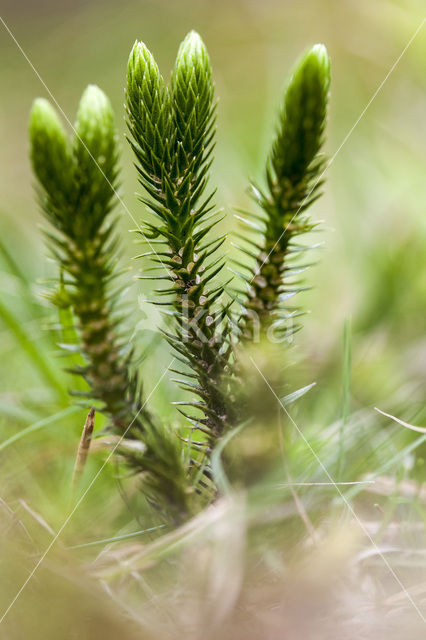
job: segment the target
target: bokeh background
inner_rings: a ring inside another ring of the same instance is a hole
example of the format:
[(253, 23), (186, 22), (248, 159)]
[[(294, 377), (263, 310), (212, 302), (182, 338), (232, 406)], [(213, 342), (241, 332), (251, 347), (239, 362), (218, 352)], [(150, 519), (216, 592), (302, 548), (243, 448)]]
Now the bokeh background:
[[(138, 188), (130, 151), (124, 137), (124, 86), (127, 57), (135, 39), (143, 39), (155, 55), (166, 78), (170, 73), (179, 43), (192, 27), (200, 32), (210, 52), (219, 100), (217, 146), (212, 181), (218, 187), (217, 202), (227, 213), (222, 229), (235, 229), (234, 207), (255, 207), (246, 194), (249, 177), (262, 181), (264, 164), (287, 76), (298, 55), (315, 42), (325, 42), (332, 60), (332, 86), (326, 152), (334, 161), (327, 171), (323, 197), (313, 206), (312, 217), (324, 222), (312, 241), (324, 243), (311, 259), (319, 263), (306, 274), (310, 291), (301, 295), (298, 302), (311, 310), (292, 348), (283, 350), (283, 361), (293, 367), (284, 380), (289, 392), (314, 381), (318, 383), (305, 406), (304, 419), (321, 427), (348, 411), (381, 409), (399, 411), (399, 417), (420, 426), (425, 423), (424, 392), (426, 365), (425, 311), (426, 307), (426, 26), (403, 52), (422, 20), (425, 7), (421, 1), (342, 0), (288, 1), (122, 1), (34, 2), (3, 0), (0, 30), (0, 106), (1, 254), (0, 405), (8, 419), (5, 428), (9, 437), (33, 419), (44, 418), (67, 406), (66, 389), (71, 380), (61, 372), (64, 361), (57, 357), (58, 336), (50, 331), (56, 316), (42, 295), (49, 279), (56, 276), (55, 265), (49, 261), (40, 227), (43, 221), (35, 200), (28, 156), (27, 121), (33, 98), (51, 93), (72, 123), (81, 93), (88, 83), (96, 83), (111, 97), (122, 141), (122, 195), (127, 211), (120, 205), (124, 265), (131, 266), (128, 316), (130, 331), (149, 349), (144, 365), (147, 393), (170, 361), (169, 349), (144, 328), (147, 306), (138, 304), (138, 295), (150, 295), (134, 277), (142, 265), (130, 259), (139, 252), (129, 231), (145, 214), (134, 195)], [(168, 376), (151, 401), (172, 420), (177, 417), (169, 402), (182, 396)], [(73, 418), (71, 431), (54, 429), (73, 448), (82, 422)], [(382, 82), (382, 88), (366, 108)], [(225, 251), (233, 252), (230, 240)]]
[[(153, 53), (167, 78), (179, 44), (189, 29), (196, 29), (204, 39), (211, 57), (219, 100), (217, 146), (211, 181), (218, 187), (217, 202), (228, 214), (221, 230), (235, 229), (234, 208), (255, 208), (246, 193), (249, 176), (261, 181), (277, 112), (290, 69), (299, 55), (314, 42), (325, 42), (332, 60), (332, 84), (326, 153), (335, 159), (327, 171), (323, 197), (312, 207), (312, 218), (324, 221), (312, 241), (324, 243), (311, 259), (319, 263), (307, 272), (307, 284), (313, 288), (297, 301), (311, 311), (293, 345), (283, 350), (283, 388), (289, 392), (316, 381), (317, 385), (293, 411), (300, 425), (322, 444), (333, 466), (333, 446), (328, 453), (324, 429), (342, 418), (353, 424), (353, 450), (346, 460), (349, 473), (393, 471), (400, 480), (408, 477), (413, 466), (416, 479), (424, 479), (425, 444), (417, 446), (416, 460), (409, 455), (417, 435), (406, 431), (395, 440), (387, 439), (389, 423), (373, 411), (376, 405), (417, 426), (425, 426), (426, 347), (426, 24), (396, 63), (425, 16), (424, 0), (120, 0), (2, 0), (0, 31), (0, 415), (3, 496), (8, 498), (9, 509), (44, 532), (39, 547), (44, 548), (67, 514), (69, 483), (85, 411), (71, 406), (66, 391), (71, 382), (58, 355), (55, 313), (42, 295), (56, 269), (49, 260), (39, 226), (44, 222), (36, 204), (28, 157), (27, 122), (32, 100), (50, 92), (72, 122), (82, 92), (88, 83), (96, 83), (109, 95), (115, 110), (122, 143), (122, 197), (130, 214), (121, 207), (123, 265), (131, 266), (128, 323), (147, 352), (142, 368), (148, 394), (170, 361), (169, 350), (149, 331), (136, 330), (144, 325), (144, 311), (137, 298), (150, 292), (132, 277), (142, 265), (130, 259), (139, 252), (128, 232), (145, 213), (133, 194), (138, 190), (131, 154), (124, 137), (124, 87), (127, 58), (135, 39), (142, 39)], [(106, 468), (62, 537), (71, 545), (135, 529), (133, 517), (123, 506), (117, 492), (114, 466)], [(173, 422), (177, 414), (169, 403), (182, 397), (169, 374), (154, 395), (151, 403)], [(293, 453), (301, 470), (323, 480), (317, 464), (300, 444)], [(376, 458), (364, 458), (356, 437), (358, 427), (363, 429), (362, 443), (377, 439)], [(26, 575), (12, 566), (7, 602)], [(104, 458), (95, 453), (89, 460), (89, 479)], [(411, 505), (424, 519), (424, 502)], [(22, 501), (37, 512), (31, 516)], [(62, 636), (55, 626), (51, 637)], [(383, 86), (365, 111), (382, 82)], [(229, 240), (226, 252), (234, 251)]]
[[(125, 203), (137, 221), (144, 215), (134, 196), (137, 186), (131, 156), (124, 138), (123, 90), (127, 57), (135, 38), (144, 40), (153, 51), (165, 76), (171, 69), (179, 42), (191, 27), (199, 31), (208, 46), (214, 69), (219, 105), (217, 150), (212, 179), (218, 187), (218, 202), (228, 213), (225, 228), (234, 228), (233, 207), (252, 206), (245, 194), (249, 175), (259, 179), (275, 123), (275, 116), (290, 67), (305, 48), (319, 40), (327, 45), (333, 64), (331, 107), (326, 149), (329, 156), (334, 154), (420, 24), (425, 9), (421, 0), (384, 1), (380, 0), (250, 1), (121, 1), (2, 1), (2, 16), (18, 43), (0, 25), (1, 83), (0, 117), (1, 239), (33, 284), (53, 273), (46, 256), (38, 226), (42, 219), (34, 200), (28, 157), (27, 126), (29, 108), (35, 96), (49, 96), (20, 49), (19, 45), (72, 122), (79, 98), (87, 83), (97, 83), (112, 99), (123, 140), (122, 191)], [(325, 193), (312, 212), (314, 218), (324, 220), (318, 266), (307, 277), (314, 289), (302, 301), (312, 311), (298, 340), (305, 367), (304, 376), (331, 385), (341, 351), (344, 319), (352, 318), (353, 401), (360, 406), (380, 403), (424, 377), (426, 357), (425, 331), (426, 273), (426, 144), (425, 93), (426, 85), (426, 28), (422, 29), (400, 60), (327, 171)], [(19, 356), (8, 332), (2, 331), (0, 345), (2, 359), (9, 364), (2, 383), (2, 392), (20, 390), (22, 373)], [(129, 258), (137, 252), (126, 229), (136, 226), (124, 210), (122, 214), (123, 241)], [(19, 310), (19, 293), (5, 276), (2, 296)], [(34, 323), (33, 340), (40, 338), (41, 323)]]

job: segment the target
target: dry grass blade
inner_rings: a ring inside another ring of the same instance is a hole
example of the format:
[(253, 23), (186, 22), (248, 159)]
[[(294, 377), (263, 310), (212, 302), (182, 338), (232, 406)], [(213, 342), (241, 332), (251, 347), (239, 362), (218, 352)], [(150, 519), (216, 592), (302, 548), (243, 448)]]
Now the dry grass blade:
[(84, 471), (90, 446), (95, 420), (95, 409), (92, 407), (89, 412), (85, 422), (77, 453), (72, 480), (72, 489), (74, 493), (79, 485)]
[(396, 422), (404, 427), (417, 432), (426, 434), (426, 428), (416, 426), (408, 423), (399, 419), (392, 415), (381, 410), (376, 407), (375, 406), (375, 410), (385, 416)]

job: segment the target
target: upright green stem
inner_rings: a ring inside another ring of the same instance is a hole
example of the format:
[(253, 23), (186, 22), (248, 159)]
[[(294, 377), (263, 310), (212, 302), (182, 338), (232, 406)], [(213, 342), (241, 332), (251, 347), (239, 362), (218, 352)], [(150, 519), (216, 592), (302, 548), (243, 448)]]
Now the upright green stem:
[(214, 107), (212, 73), (207, 51), (199, 35), (192, 31), (184, 40), (179, 50), (172, 76), (171, 87), (166, 86), (152, 55), (143, 43), (136, 43), (130, 55), (127, 76), (127, 103), (128, 123), (132, 138), (130, 142), (136, 155), (139, 178), (148, 195), (140, 199), (158, 219), (157, 225), (146, 221), (145, 226), (149, 237), (163, 239), (166, 251), (148, 253), (157, 264), (167, 267), (170, 286), (156, 292), (171, 298), (163, 304), (172, 306), (175, 321), (173, 333), (165, 333), (167, 339), (183, 360), (194, 371), (196, 382), (183, 381), (182, 386), (200, 397), (200, 401), (187, 403), (203, 411), (203, 418), (189, 417), (206, 435), (211, 446), (235, 419), (234, 410), (227, 394), (225, 381), (230, 367), (230, 348), (224, 310), (215, 304), (223, 291), (222, 285), (210, 287), (215, 276), (222, 270), (223, 262), (211, 263), (211, 257), (224, 241), (224, 236), (207, 243), (206, 236), (216, 223), (212, 194), (204, 197), (214, 140)]
[(46, 232), (51, 242), (51, 249), (59, 264), (60, 270), (65, 276), (58, 297), (65, 296), (77, 319), (83, 365), (73, 371), (83, 376), (89, 386), (89, 399), (100, 401), (102, 410), (111, 418), (111, 431), (126, 439), (126, 447), (117, 448), (133, 471), (140, 473), (148, 499), (158, 507), (165, 509), (175, 521), (187, 517), (191, 511), (185, 467), (177, 438), (152, 417), (143, 398), (140, 381), (132, 366), (132, 351), (120, 333), (121, 320), (114, 311), (118, 292), (112, 290), (111, 283), (116, 277), (116, 241), (115, 224), (109, 221), (116, 189), (118, 156), (113, 112), (106, 96), (96, 87), (89, 86), (80, 102), (75, 128), (76, 132), (72, 148), (53, 108), (45, 100), (37, 100), (32, 110), (30, 124), (31, 158), (40, 186), (40, 195), (43, 209), (55, 232)]
[(257, 331), (265, 333), (273, 324), (286, 330), (288, 318), (296, 315), (285, 301), (299, 290), (298, 284), (290, 281), (295, 272), (301, 271), (301, 266), (293, 267), (288, 262), (289, 257), (300, 254), (304, 246), (294, 247), (294, 238), (311, 230), (314, 226), (306, 215), (306, 210), (320, 195), (322, 173), (325, 165), (324, 159), (319, 153), (323, 143), (330, 78), (330, 63), (325, 47), (316, 44), (301, 60), (296, 67), (286, 90), (278, 129), (267, 164), (265, 190), (252, 186), (253, 195), (263, 211), (262, 215), (254, 216), (262, 229), (259, 240), (258, 231), (255, 238), (245, 238), (250, 245), (249, 256), (255, 255), (255, 263), (248, 277), (248, 292), (244, 303), (245, 311), (241, 319), (242, 334), (246, 340), (253, 340)]

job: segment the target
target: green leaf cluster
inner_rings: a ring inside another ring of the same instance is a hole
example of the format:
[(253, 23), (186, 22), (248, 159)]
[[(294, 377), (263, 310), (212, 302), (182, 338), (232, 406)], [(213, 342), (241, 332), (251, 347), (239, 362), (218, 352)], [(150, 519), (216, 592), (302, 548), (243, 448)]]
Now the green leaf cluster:
[[(299, 282), (292, 279), (308, 265), (293, 264), (291, 259), (301, 256), (305, 249), (303, 245), (296, 245), (294, 238), (312, 230), (314, 226), (305, 212), (321, 194), (322, 178), (325, 166), (325, 157), (320, 153), (324, 138), (330, 80), (330, 62), (324, 45), (315, 45), (301, 59), (296, 66), (286, 89), (276, 135), (267, 161), (265, 189), (252, 183), (251, 194), (263, 211), (259, 214), (248, 214), (252, 219), (245, 227), (250, 230), (243, 236), (250, 247), (242, 249), (254, 260), (254, 265), (244, 277), (248, 285), (243, 301), (244, 311), (241, 324), (244, 337), (248, 340), (253, 339), (256, 331), (266, 332), (270, 326), (288, 333), (288, 320), (300, 314), (287, 304), (287, 300), (300, 290)], [(297, 330), (299, 325), (293, 325), (291, 331)]]
[[(126, 448), (125, 459), (133, 470), (142, 474), (144, 489), (149, 499), (160, 505), (166, 504), (169, 512), (177, 519), (188, 513), (189, 503), (186, 482), (186, 470), (177, 438), (153, 417), (146, 406), (139, 377), (133, 363), (133, 351), (128, 346), (128, 338), (122, 330), (122, 319), (116, 309), (116, 302), (121, 289), (121, 283), (114, 284), (120, 274), (117, 268), (117, 237), (115, 219), (110, 219), (117, 187), (118, 169), (117, 137), (113, 113), (109, 100), (98, 87), (90, 86), (84, 92), (79, 105), (73, 140), (69, 140), (53, 107), (45, 100), (36, 100), (31, 112), (30, 123), (31, 160), (38, 183), (42, 208), (53, 229), (46, 230), (50, 246), (62, 273), (59, 304), (69, 304), (76, 318), (80, 342), (77, 346), (85, 364), (72, 369), (86, 380), (90, 390), (85, 394), (90, 401), (97, 401), (110, 419), (110, 430), (142, 445)], [(76, 344), (64, 344), (63, 348), (76, 351)]]
[(173, 331), (164, 334), (197, 382), (182, 381), (182, 385), (198, 395), (200, 400), (191, 404), (202, 411), (204, 417), (186, 416), (206, 434), (211, 445), (235, 419), (234, 408), (229, 400), (228, 382), (232, 374), (230, 362), (232, 350), (226, 318), (227, 308), (216, 303), (224, 291), (223, 285), (213, 284), (225, 264), (215, 254), (224, 241), (224, 235), (211, 241), (207, 236), (217, 223), (219, 214), (212, 203), (214, 192), (206, 193), (215, 135), (215, 105), (211, 65), (205, 46), (197, 32), (190, 32), (180, 46), (173, 71), (170, 86), (166, 86), (152, 55), (143, 43), (136, 42), (130, 55), (127, 74), (127, 111), (131, 145), (136, 156), (139, 179), (147, 195), (139, 197), (156, 219), (156, 223), (145, 219), (145, 236), (153, 240), (159, 239), (158, 250), (146, 252), (165, 274), (163, 278), (170, 284), (156, 293), (165, 297), (164, 306), (171, 306), (174, 319)]
[[(72, 140), (68, 138), (54, 109), (46, 100), (35, 100), (30, 119), (31, 157), (42, 207), (51, 227), (46, 233), (60, 271), (60, 288), (53, 298), (58, 306), (72, 309), (80, 342), (62, 346), (81, 354), (84, 364), (73, 369), (87, 381), (90, 400), (96, 400), (110, 419), (110, 430), (131, 440), (119, 449), (132, 469), (140, 473), (147, 499), (177, 521), (186, 517), (217, 493), (212, 478), (212, 450), (220, 451), (229, 436), (246, 420), (247, 392), (241, 390), (241, 367), (235, 342), (242, 348), (272, 327), (287, 332), (287, 322), (302, 312), (288, 305), (288, 299), (302, 289), (294, 276), (307, 268), (294, 260), (308, 249), (294, 240), (315, 227), (305, 212), (320, 194), (325, 161), (322, 153), (330, 78), (330, 64), (324, 45), (316, 45), (299, 60), (286, 89), (276, 133), (266, 165), (265, 187), (251, 185), (251, 192), (262, 212), (246, 214), (242, 251), (248, 256), (251, 264), (241, 263), (246, 289), (239, 293), (240, 309), (235, 320), (231, 306), (235, 299), (222, 300), (228, 284), (220, 280), (225, 262), (219, 251), (227, 235), (214, 235), (221, 214), (214, 207), (214, 191), (208, 186), (215, 139), (215, 105), (212, 71), (206, 47), (197, 33), (189, 32), (179, 49), (169, 85), (165, 83), (153, 56), (142, 42), (135, 42), (127, 67), (126, 110), (130, 141), (143, 194), (138, 197), (148, 210), (139, 233), (148, 249), (138, 257), (149, 257), (154, 265), (142, 277), (166, 284), (155, 290), (154, 304), (160, 304), (171, 323), (163, 333), (181, 364), (178, 382), (195, 399), (177, 404), (193, 430), (201, 432), (200, 440), (183, 445), (173, 432), (152, 415), (145, 403), (133, 352), (116, 307), (121, 287), (118, 265), (118, 239), (113, 211), (118, 181), (118, 150), (114, 116), (108, 99), (98, 87), (88, 86), (81, 99)], [(292, 400), (305, 392), (307, 388), (290, 395)]]

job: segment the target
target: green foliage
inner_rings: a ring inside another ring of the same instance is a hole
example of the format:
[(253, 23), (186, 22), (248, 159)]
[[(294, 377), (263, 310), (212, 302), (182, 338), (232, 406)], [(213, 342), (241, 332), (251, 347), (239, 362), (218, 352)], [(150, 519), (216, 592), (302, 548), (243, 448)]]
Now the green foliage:
[[(121, 329), (121, 318), (116, 312), (117, 291), (111, 286), (117, 275), (117, 236), (111, 214), (117, 184), (118, 168), (117, 138), (112, 109), (108, 99), (99, 88), (90, 85), (84, 93), (79, 106), (73, 142), (69, 141), (53, 108), (44, 100), (37, 100), (32, 109), (30, 121), (31, 156), (33, 167), (41, 188), (40, 197), (43, 211), (55, 230), (47, 232), (51, 249), (58, 262), (61, 272), (65, 274), (56, 301), (61, 307), (68, 301), (76, 317), (80, 341), (79, 349), (84, 359), (84, 365), (73, 369), (89, 383), (88, 397), (100, 403), (100, 408), (110, 417), (112, 432), (143, 443), (140, 447), (126, 447), (125, 459), (134, 470), (144, 474), (144, 486), (149, 498), (159, 505), (166, 503), (173, 517), (180, 518), (189, 510), (185, 484), (185, 470), (177, 439), (153, 418), (144, 401), (140, 382), (132, 364), (132, 350), (127, 347), (128, 341)], [(64, 348), (75, 351), (76, 344), (64, 344)]]
[[(55, 334), (43, 330), (49, 315), (33, 283), (40, 270), (40, 252), (28, 250), (34, 230), (33, 213), (18, 204), (23, 199), (14, 193), (16, 236), (8, 228), (4, 210), (1, 253), (2, 387), (0, 406), (2, 433), (2, 520), (4, 539), (2, 614), (18, 594), (19, 598), (3, 622), (5, 635), (46, 639), (63, 635), (119, 637), (205, 636), (207, 628), (217, 638), (253, 635), (272, 638), (283, 625), (301, 636), (343, 637), (363, 623), (374, 638), (382, 619), (391, 636), (423, 637), (414, 631), (407, 610), (415, 616), (425, 602), (419, 579), (424, 552), (424, 459), (426, 438), (372, 411), (375, 405), (412, 424), (425, 427), (422, 334), (425, 296), (422, 237), (422, 161), (414, 124), (400, 108), (392, 116), (393, 131), (404, 134), (371, 146), (370, 162), (357, 164), (357, 184), (352, 184), (357, 148), (344, 155), (333, 189), (340, 210), (337, 247), (323, 274), (325, 289), (316, 305), (319, 315), (308, 333), (310, 361), (286, 370), (288, 346), (263, 343), (253, 357), (292, 416), (277, 417), (278, 403), (262, 380), (246, 406), (252, 422), (227, 430), (211, 454), (211, 475), (220, 495), (211, 507), (168, 536), (164, 526), (153, 533), (152, 511), (133, 493), (135, 481), (123, 480), (123, 488), (135, 509), (131, 515), (120, 502), (114, 467), (105, 469), (68, 523), (67, 489), (81, 421), (81, 410), (60, 397), (65, 378), (51, 359)], [(225, 56), (216, 56), (227, 78), (240, 78), (225, 99), (231, 106), (234, 141), (246, 132), (239, 151), (229, 152), (230, 139), (223, 141), (221, 174), (232, 176), (248, 149), (259, 148), (259, 96), (252, 93), (262, 85), (261, 56), (251, 56), (250, 74), (245, 67), (253, 45), (251, 12), (242, 13), (239, 27), (230, 19), (239, 46), (232, 50), (232, 71)], [(170, 460), (189, 449), (172, 435), (164, 444), (144, 424), (143, 440), (123, 441), (122, 454), (145, 450), (145, 489), (152, 499), (163, 490), (166, 476), (172, 494), (183, 468)], [(368, 56), (351, 55), (335, 41), (332, 49), (349, 71), (344, 75), (334, 116), (337, 129), (347, 126), (351, 113), (360, 111), (380, 61), (376, 47)], [(2, 102), (8, 123), (4, 144), (4, 209), (23, 172), (12, 165), (20, 140), (21, 107), (32, 84), (23, 82), (20, 93), (4, 91)], [(349, 298), (330, 304), (336, 288), (354, 289), (356, 294), (353, 324), (353, 365), (350, 369), (350, 334), (346, 331), (343, 375), (337, 324)], [(70, 306), (74, 277), (58, 265), (64, 281), (54, 296), (62, 311), (63, 343), (76, 344)], [(415, 101), (423, 78), (420, 46), (405, 65), (404, 89), (408, 105)], [(373, 124), (366, 118), (357, 138), (360, 151), (369, 142), (377, 121), (390, 115), (377, 101)], [(380, 550), (393, 549), (383, 555), (414, 599), (405, 598), (363, 532), (371, 533)], [(104, 438), (94, 439), (85, 476), (88, 483), (99, 466)], [(265, 240), (265, 213), (250, 245), (250, 261), (257, 262)], [(287, 267), (282, 282), (287, 286), (296, 269), (297, 248), (291, 238), (284, 259)], [(41, 170), (53, 193), (67, 172), (50, 179), (49, 158), (44, 153)], [(116, 79), (113, 47), (107, 47), (103, 62), (112, 87)], [(269, 76), (282, 77), (282, 55), (268, 56)], [(295, 15), (288, 16), (289, 4), (281, 3), (280, 16), (293, 32)], [(157, 405), (167, 413), (169, 386), (165, 385)], [(383, 197), (383, 187), (391, 184), (398, 188), (389, 203)], [(318, 5), (319, 31), (331, 18)], [(150, 376), (160, 375), (161, 359), (152, 358)], [(143, 3), (143, 30), (150, 33), (150, 15)], [(401, 84), (390, 79), (386, 91), (397, 96)], [(202, 485), (183, 478), (195, 498)], [(369, 211), (367, 226), (356, 235), (363, 212)], [(161, 3), (150, 3), (155, 28)], [(316, 389), (301, 397), (312, 379), (319, 380)], [(10, 64), (9, 84), (16, 79), (17, 65)], [(297, 154), (302, 142), (296, 139), (288, 151)], [(37, 560), (45, 549), (50, 553), (39, 569)], [(53, 532), (60, 532), (60, 543), (51, 547)], [(155, 237), (150, 243), (160, 252), (166, 251)], [(59, 153), (58, 166), (65, 155), (52, 144), (51, 154)], [(248, 366), (243, 386), (252, 389)], [(120, 281), (112, 279), (106, 286), (109, 293)], [(265, 608), (265, 599), (285, 605)], [(235, 184), (227, 184), (235, 202)], [(224, 35), (217, 29), (216, 48)], [(401, 35), (396, 28), (392, 33), (395, 43)], [(357, 586), (369, 584), (364, 596)], [(344, 247), (356, 236), (356, 247)], [(131, 303), (123, 310), (132, 318)], [(331, 485), (325, 469), (339, 486)], [(320, 324), (318, 341), (312, 333)], [(67, 73), (69, 91), (74, 78)], [(271, 28), (276, 14), (268, 17)]]
[(157, 224), (144, 220), (146, 237), (163, 241), (165, 250), (148, 252), (154, 262), (167, 271), (164, 277), (171, 284), (156, 293), (167, 298), (162, 305), (171, 306), (174, 319), (174, 332), (164, 334), (184, 363), (188, 365), (197, 382), (182, 382), (183, 386), (199, 396), (201, 400), (190, 404), (203, 411), (204, 417), (189, 416), (190, 422), (205, 433), (211, 446), (235, 419), (227, 385), (231, 371), (230, 364), (231, 348), (228, 338), (229, 327), (225, 321), (226, 309), (216, 304), (225, 288), (214, 284), (214, 278), (222, 271), (223, 263), (214, 255), (224, 241), (224, 236), (208, 241), (207, 236), (219, 219), (212, 203), (213, 193), (205, 194), (214, 143), (214, 94), (210, 62), (205, 46), (197, 33), (190, 32), (180, 46), (172, 75), (170, 87), (166, 87), (152, 56), (143, 43), (136, 43), (130, 55), (127, 76), (127, 105), (128, 123), (132, 138), (130, 142), (136, 157), (139, 180), (149, 196), (140, 199), (157, 218)]
[(276, 180), (276, 187), (283, 199), (287, 196), (288, 201), (291, 192), (284, 193), (289, 189), (286, 180), (292, 185), (297, 185), (305, 181), (305, 190), (309, 192), (310, 181), (317, 176), (319, 168), (323, 166), (323, 162), (318, 158), (313, 168), (311, 165), (322, 146), (327, 107), (328, 94), (330, 81), (330, 62), (324, 45), (319, 44), (314, 46), (301, 60), (296, 67), (290, 80), (286, 91), (276, 139), (273, 144), (268, 172), (268, 176)]
[(245, 311), (242, 321), (243, 336), (252, 340), (257, 330), (266, 331), (270, 326), (288, 332), (287, 320), (295, 316), (295, 310), (287, 305), (286, 300), (299, 290), (298, 283), (286, 280), (304, 267), (288, 265), (288, 259), (303, 253), (304, 247), (295, 245), (294, 238), (312, 230), (315, 226), (309, 220), (305, 212), (320, 195), (325, 159), (320, 153), (324, 137), (330, 79), (330, 63), (325, 47), (321, 45), (316, 45), (305, 54), (297, 65), (291, 77), (285, 93), (276, 136), (267, 162), (265, 190), (252, 184), (252, 195), (264, 212), (259, 215), (248, 214), (256, 220), (249, 227), (257, 237), (245, 237), (251, 248), (243, 250), (257, 261), (246, 278), (249, 285), (244, 303)]
[[(140, 198), (150, 212), (140, 232), (150, 250), (143, 254), (154, 262), (153, 275), (141, 277), (166, 282), (165, 288), (155, 290), (155, 304), (163, 305), (173, 324), (163, 334), (183, 366), (178, 383), (197, 399), (176, 404), (191, 406), (193, 415), (179, 409), (193, 429), (203, 433), (198, 442), (189, 437), (185, 446), (150, 413), (143, 398), (141, 382), (117, 310), (117, 233), (112, 214), (118, 179), (118, 154), (114, 115), (107, 97), (96, 87), (88, 86), (80, 102), (73, 141), (68, 140), (54, 109), (44, 99), (35, 101), (30, 120), (31, 158), (39, 184), (42, 207), (54, 230), (46, 233), (60, 270), (60, 286), (51, 298), (66, 318), (69, 307), (76, 316), (79, 341), (73, 336), (63, 347), (82, 356), (83, 364), (72, 369), (86, 380), (90, 390), (85, 395), (98, 402), (110, 419), (112, 432), (128, 438), (118, 449), (132, 468), (140, 473), (148, 499), (178, 521), (216, 494), (214, 463), (227, 439), (222, 440), (211, 459), (212, 449), (223, 436), (235, 433), (247, 418), (247, 403), (235, 391), (242, 366), (235, 359), (231, 329), (230, 304), (219, 301), (227, 285), (216, 281), (225, 263), (217, 254), (226, 236), (209, 237), (219, 219), (208, 182), (215, 136), (215, 107), (212, 71), (207, 51), (199, 35), (190, 31), (179, 48), (169, 87), (165, 83), (152, 55), (143, 43), (136, 42), (129, 57), (127, 76), (127, 119), (138, 175), (145, 192)], [(318, 45), (305, 55), (292, 76), (286, 92), (277, 135), (267, 163), (267, 190), (252, 189), (264, 212), (254, 245), (256, 262), (240, 323), (244, 339), (253, 338), (255, 311), (263, 331), (276, 321), (277, 314), (282, 312), (281, 296), (288, 293), (287, 256), (295, 250), (292, 238), (313, 228), (303, 212), (318, 195), (319, 176), (325, 162), (319, 154), (323, 138), (329, 82), (329, 62), (324, 47)], [(299, 397), (305, 388), (291, 396)]]
[(112, 208), (117, 172), (116, 134), (110, 105), (103, 93), (96, 87), (88, 87), (80, 103), (73, 146), (69, 142), (53, 108), (46, 101), (36, 100), (30, 120), (31, 156), (35, 173), (44, 189), (41, 195), (44, 212), (60, 235), (50, 233), (51, 247), (62, 269), (67, 274), (66, 291), (80, 324), (83, 351), (87, 357), (87, 364), (81, 372), (87, 380), (93, 391), (94, 398), (104, 402), (116, 425), (123, 429), (127, 426), (128, 413), (126, 400), (127, 386), (126, 364), (120, 354), (122, 347), (115, 330), (114, 321), (111, 317), (114, 301), (106, 285), (114, 275), (111, 249), (115, 243), (114, 225), (106, 226), (105, 221)]
[(64, 130), (55, 110), (46, 99), (35, 99), (31, 112), (29, 132), (31, 143), (30, 155), (34, 171), (45, 192), (47, 199), (45, 207), (49, 212), (49, 216), (53, 217), (61, 227), (64, 221), (61, 212), (67, 205), (67, 200), (70, 196), (72, 167), (71, 150)]

